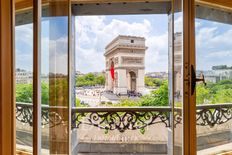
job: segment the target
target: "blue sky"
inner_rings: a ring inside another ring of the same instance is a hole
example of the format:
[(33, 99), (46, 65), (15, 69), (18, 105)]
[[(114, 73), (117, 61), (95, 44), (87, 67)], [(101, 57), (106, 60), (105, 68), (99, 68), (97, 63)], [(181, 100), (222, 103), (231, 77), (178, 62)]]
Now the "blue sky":
[(217, 65), (225, 65), (232, 66), (232, 46), (231, 42), (232, 38), (232, 25), (225, 24), (209, 21), (197, 19), (196, 21), (197, 25), (196, 32), (196, 59), (197, 69), (202, 70), (207, 70), (211, 69), (212, 66)]
[(147, 72), (154, 71), (167, 71), (168, 59), (168, 20), (167, 15), (123, 15), (119, 16), (86, 16), (76, 17), (76, 37), (77, 35), (76, 44), (76, 64), (77, 70), (85, 73), (93, 71), (100, 71), (104, 70), (105, 64), (104, 55), (105, 46), (112, 40), (119, 35), (127, 35), (140, 36), (145, 37), (146, 41), (146, 46), (149, 48), (146, 52), (145, 63), (145, 67)]
[[(118, 35), (129, 35), (142, 36), (146, 38), (146, 46), (148, 46), (148, 50), (146, 51), (145, 66), (147, 72), (156, 71), (167, 71), (168, 65), (168, 20), (167, 15), (126, 15), (122, 16), (83, 16), (75, 18), (76, 30), (76, 69), (84, 73), (91, 72), (100, 71), (104, 70), (104, 66), (105, 64), (103, 55), (105, 46), (114, 38)], [(232, 47), (231, 43), (232, 33), (232, 26), (230, 25), (213, 22), (204, 20), (196, 19), (196, 36), (197, 68), (203, 70), (209, 70), (214, 65), (232, 65)], [(16, 67), (28, 70), (32, 70), (32, 25), (28, 24), (29, 25), (17, 26), (16, 29)], [(49, 55), (48, 51), (51, 45), (49, 43), (49, 22), (45, 19), (42, 23), (42, 72), (47, 73), (49, 69)], [(56, 31), (58, 35), (56, 36), (60, 43), (59, 47), (59, 51), (66, 50), (65, 43), (68, 39), (64, 37), (67, 32), (62, 30), (62, 26), (58, 26)], [(181, 18), (176, 18), (175, 22), (179, 27), (180, 30), (182, 21)], [(58, 68), (61, 72), (65, 70), (65, 64), (61, 64)], [(56, 19), (61, 20), (58, 25), (62, 25), (61, 21), (65, 22), (65, 19)], [(64, 30), (67, 26), (63, 26)]]

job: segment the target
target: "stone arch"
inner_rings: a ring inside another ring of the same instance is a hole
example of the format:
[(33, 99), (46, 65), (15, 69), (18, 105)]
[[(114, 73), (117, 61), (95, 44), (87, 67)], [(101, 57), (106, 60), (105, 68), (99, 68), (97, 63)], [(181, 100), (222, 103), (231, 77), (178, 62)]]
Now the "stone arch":
[(129, 71), (128, 74), (128, 91), (131, 91), (136, 92), (137, 78), (136, 73), (133, 71)]

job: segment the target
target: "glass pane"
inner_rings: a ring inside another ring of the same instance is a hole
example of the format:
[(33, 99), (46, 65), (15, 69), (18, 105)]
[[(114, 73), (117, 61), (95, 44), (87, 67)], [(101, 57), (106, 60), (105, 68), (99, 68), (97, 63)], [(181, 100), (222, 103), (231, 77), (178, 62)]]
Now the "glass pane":
[[(232, 114), (232, 54), (232, 46), (231, 42), (232, 34), (232, 19), (231, 12), (223, 11), (216, 7), (212, 9), (211, 6), (203, 5), (205, 6), (198, 5), (196, 8), (195, 31), (196, 39), (196, 72), (198, 77), (202, 77), (201, 74), (203, 74), (205, 79), (206, 85), (202, 83), (198, 83), (196, 87), (196, 97), (197, 111), (196, 115), (197, 121), (197, 150), (199, 155), (217, 154), (232, 151), (232, 122), (231, 118)], [(208, 5), (213, 5), (209, 3)]]
[(69, 144), (69, 127), (68, 129), (69, 121), (69, 110), (68, 75), (68, 1), (63, 1), (53, 0), (51, 1), (43, 1), (43, 9), (41, 28), (42, 33), (41, 38), (41, 47), (42, 51), (41, 56), (41, 73), (42, 115), (42, 154), (68, 154)]
[[(168, 130), (170, 126), (170, 109), (168, 98), (168, 50), (169, 28), (167, 12), (162, 12), (158, 3), (146, 3), (122, 3), (78, 4), (73, 5), (75, 17), (75, 32), (76, 36), (75, 40), (76, 68), (76, 103), (73, 108), (72, 119), (72, 137), (73, 147), (72, 149), (74, 154), (158, 154), (167, 154), (167, 151), (169, 143)], [(119, 10), (125, 8), (133, 13), (131, 14), (122, 14)], [(145, 9), (146, 13), (142, 11), (137, 11)], [(96, 14), (101, 12), (103, 15)]]
[(16, 71), (15, 69), (16, 97), (16, 149), (18, 154), (25, 152), (32, 153), (33, 143), (33, 119), (32, 113), (33, 103), (33, 46), (33, 24), (32, 20), (33, 16), (33, 10), (32, 8), (33, 0), (25, 0), (23, 4), (28, 4), (30, 7), (30, 9), (22, 9), (27, 6), (16, 3), (15, 2), (15, 6), (17, 10), (15, 14), (15, 65)]
[(173, 72), (173, 83), (174, 91), (173, 89), (174, 101), (174, 109), (173, 114), (174, 118), (173, 120), (174, 140), (174, 155), (180, 155), (182, 154), (183, 144), (183, 128), (182, 119), (183, 99), (183, 15), (182, 4), (182, 0), (177, 0), (175, 1), (174, 2), (174, 34), (173, 32), (174, 37), (173, 44), (174, 44), (173, 61), (174, 65)]
[(169, 24), (168, 33), (169, 34), (168, 41), (168, 87), (169, 105), (171, 109), (170, 117), (171, 119), (170, 129), (168, 129), (168, 149), (167, 153), (171, 155), (173, 154), (173, 137), (173, 121), (172, 123), (173, 118), (173, 114), (174, 112), (173, 107), (174, 103), (173, 92), (173, 59), (173, 26), (173, 15), (171, 12), (168, 17), (168, 26)]

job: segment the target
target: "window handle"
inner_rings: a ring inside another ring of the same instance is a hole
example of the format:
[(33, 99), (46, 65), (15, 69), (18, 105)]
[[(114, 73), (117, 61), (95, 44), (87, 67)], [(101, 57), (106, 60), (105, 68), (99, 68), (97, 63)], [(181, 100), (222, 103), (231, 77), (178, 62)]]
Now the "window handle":
[(198, 82), (204, 82), (202, 83), (206, 86), (205, 78), (203, 74), (201, 73), (200, 77), (198, 78), (197, 79), (195, 69), (193, 65), (191, 65), (191, 95), (193, 95), (195, 91), (197, 81)]
[(201, 82), (206, 86), (207, 85), (205, 81), (205, 78), (203, 73), (201, 73), (199, 78), (196, 78), (196, 82)]

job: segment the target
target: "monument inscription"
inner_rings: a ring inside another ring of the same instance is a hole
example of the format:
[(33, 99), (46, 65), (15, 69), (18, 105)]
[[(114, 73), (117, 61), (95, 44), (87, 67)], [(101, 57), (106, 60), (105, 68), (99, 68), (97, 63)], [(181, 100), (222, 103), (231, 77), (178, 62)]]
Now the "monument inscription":
[(143, 64), (143, 58), (141, 57), (122, 57), (122, 63), (125, 64)]

